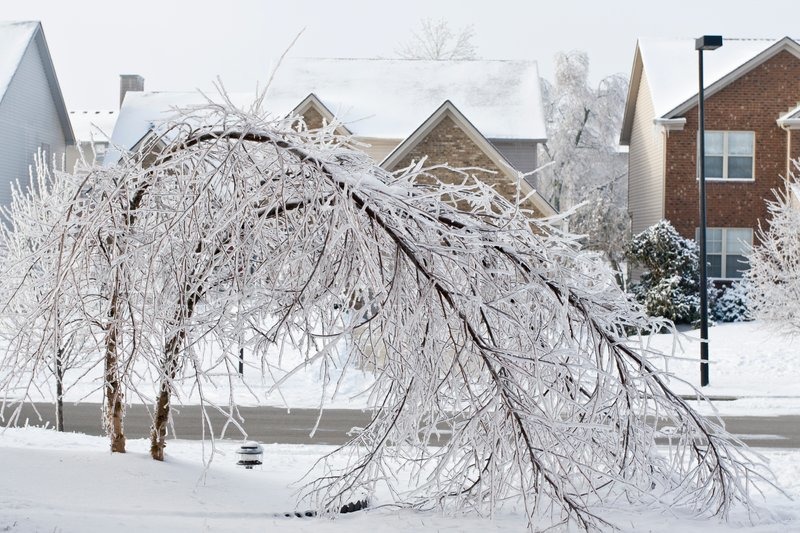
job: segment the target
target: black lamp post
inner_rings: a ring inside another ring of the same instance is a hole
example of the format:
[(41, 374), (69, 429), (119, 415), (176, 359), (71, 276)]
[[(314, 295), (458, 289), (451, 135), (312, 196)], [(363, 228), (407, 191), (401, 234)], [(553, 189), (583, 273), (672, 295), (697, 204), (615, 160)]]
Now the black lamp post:
[(704, 92), (703, 69), (703, 52), (707, 50), (714, 50), (722, 46), (722, 37), (706, 35), (696, 39), (695, 47), (699, 55), (699, 81), (698, 104), (698, 137), (699, 143), (698, 164), (700, 226), (699, 244), (700, 250), (700, 289), (701, 337), (701, 386), (709, 386), (709, 371), (708, 364), (709, 358), (708, 335), (707, 271), (706, 238), (706, 203), (705, 180), (705, 159)]

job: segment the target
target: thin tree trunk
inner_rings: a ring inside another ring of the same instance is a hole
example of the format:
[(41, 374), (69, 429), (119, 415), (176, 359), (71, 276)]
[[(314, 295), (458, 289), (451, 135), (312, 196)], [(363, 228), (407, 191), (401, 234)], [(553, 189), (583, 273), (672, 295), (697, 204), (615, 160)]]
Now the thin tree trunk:
[(63, 411), (63, 381), (64, 371), (62, 358), (63, 356), (63, 348), (58, 348), (55, 360), (56, 393), (56, 427), (57, 431), (62, 432), (64, 431)]
[[(194, 309), (204, 292), (203, 284), (195, 285), (189, 283), (184, 286), (185, 304), (176, 312), (174, 323), (180, 326), (176, 333), (169, 338), (165, 345), (164, 354), (164, 359), (162, 363), (162, 375), (159, 396), (156, 404), (154, 420), (151, 429), (151, 457), (156, 460), (164, 461), (164, 454), (167, 425), (169, 421), (172, 384), (179, 367), (179, 357), (186, 338), (186, 323), (192, 318)], [(202, 245), (198, 245), (198, 253), (202, 249)], [(189, 279), (195, 279), (194, 274)]]
[(109, 314), (109, 322), (106, 329), (105, 346), (105, 411), (104, 424), (106, 432), (110, 439), (112, 452), (125, 453), (126, 440), (123, 429), (123, 418), (124, 414), (123, 403), (123, 394), (119, 374), (119, 364), (118, 345), (120, 340), (119, 326), (117, 322), (120, 316), (119, 279), (117, 273)]
[(164, 450), (166, 446), (166, 432), (170, 414), (170, 406), (172, 387), (172, 383), (177, 373), (179, 353), (186, 334), (181, 330), (170, 338), (165, 347), (163, 366), (164, 374), (161, 379), (160, 392), (156, 404), (155, 415), (151, 429), (151, 458), (160, 461), (164, 461)]

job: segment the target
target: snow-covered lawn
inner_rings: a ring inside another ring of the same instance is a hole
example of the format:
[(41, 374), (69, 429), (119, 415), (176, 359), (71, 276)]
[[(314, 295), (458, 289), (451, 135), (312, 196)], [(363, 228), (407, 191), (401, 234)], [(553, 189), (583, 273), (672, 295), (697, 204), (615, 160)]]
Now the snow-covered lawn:
[[(110, 455), (106, 439), (34, 428), (10, 429), (0, 433), (0, 531), (94, 532), (107, 531), (256, 531), (371, 532), (443, 531), (460, 532), (524, 531), (527, 524), (523, 511), (509, 506), (491, 518), (475, 516), (456, 517), (379, 505), (392, 502), (388, 495), (378, 493), (374, 509), (333, 519), (285, 518), (280, 514), (295, 510), (295, 483), (330, 446), (271, 445), (265, 447), (265, 467), (248, 472), (234, 466), (238, 442), (222, 441), (217, 444), (220, 452), (206, 471), (203, 462), (210, 445), (192, 441), (169, 441), (166, 463), (151, 461), (146, 440), (130, 440), (127, 455)], [(794, 340), (776, 335), (759, 322), (719, 325), (711, 328), (711, 386), (703, 392), (713, 396), (737, 396), (743, 399), (715, 403), (724, 414), (761, 414), (800, 413), (800, 391), (796, 390), (800, 372), (800, 353)], [(763, 450), (781, 485), (795, 501), (784, 498), (777, 490), (766, 486), (764, 506), (773, 517), (757, 516), (752, 524), (744, 510), (736, 510), (731, 523), (721, 523), (715, 519), (699, 520), (677, 514), (640, 513), (619, 508), (601, 511), (624, 531), (663, 533), (688, 532), (719, 533), (732, 530), (753, 533), (800, 531), (800, 450)], [(263, 395), (270, 384), (246, 372), (246, 379), (261, 403), (297, 407), (317, 405), (320, 387), (319, 368), (310, 367), (283, 386), (284, 401)], [(686, 338), (674, 339), (669, 335), (654, 335), (644, 340), (652, 348), (671, 353), (674, 341), (680, 343), (675, 355), (686, 360), (670, 358), (668, 371), (697, 385), (699, 377), (697, 331), (689, 331)], [(357, 370), (346, 377), (341, 387), (347, 392), (336, 405), (358, 407), (364, 400), (343, 400), (369, 383), (372, 377)], [(673, 383), (682, 392), (689, 392), (689, 386)], [(244, 397), (244, 383), (237, 389)]]
[[(715, 405), (723, 415), (761, 415), (800, 414), (800, 339), (787, 337), (779, 334), (762, 322), (754, 322), (719, 324), (709, 329), (710, 386), (702, 388), (703, 395), (714, 397), (736, 397), (736, 401), (716, 401)], [(657, 358), (653, 360), (678, 378), (671, 381), (674, 390), (684, 394), (691, 394), (691, 388), (680, 380), (686, 381), (696, 387), (700, 386), (700, 353), (699, 330), (690, 330), (677, 337), (667, 333), (643, 338), (646, 347), (670, 354), (675, 346), (675, 356), (667, 359)]]
[[(375, 532), (517, 532), (524, 531), (527, 523), (521, 510), (505, 509), (492, 518), (473, 516), (445, 516), (440, 513), (381, 507), (380, 494), (375, 509), (335, 518), (285, 518), (280, 514), (295, 510), (293, 483), (313, 465), (314, 461), (331, 448), (323, 446), (270, 445), (265, 447), (265, 467), (249, 471), (234, 466), (236, 442), (224, 441), (218, 445), (224, 454), (217, 456), (209, 469), (204, 471), (202, 443), (191, 441), (170, 441), (167, 461), (161, 464), (149, 459), (146, 440), (129, 441), (129, 454), (109, 454), (106, 439), (75, 434), (61, 434), (39, 428), (7, 429), (0, 437), (0, 531), (25, 532), (39, 531), (67, 533), (165, 531), (175, 532), (222, 531)], [(794, 502), (780, 496), (775, 489), (768, 488), (766, 506), (774, 518), (756, 518), (752, 525), (740, 509), (731, 523), (652, 513), (644, 515), (617, 509), (607, 513), (624, 532), (690, 532), (716, 533), (735, 529), (744, 533), (762, 533), (800, 530), (800, 451), (765, 451), (784, 488), (795, 498)]]

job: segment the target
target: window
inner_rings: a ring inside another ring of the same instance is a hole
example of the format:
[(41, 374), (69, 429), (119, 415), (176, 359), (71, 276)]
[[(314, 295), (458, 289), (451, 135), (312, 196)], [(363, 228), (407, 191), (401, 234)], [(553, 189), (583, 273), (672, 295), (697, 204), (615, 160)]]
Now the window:
[(705, 179), (746, 180), (754, 180), (754, 132), (740, 131), (706, 131), (705, 136)]
[[(747, 258), (752, 246), (753, 230), (749, 228), (707, 228), (706, 239), (707, 273), (709, 278), (737, 279), (742, 277), (743, 273), (750, 267)], [(699, 239), (699, 227), (696, 231), (696, 238)]]

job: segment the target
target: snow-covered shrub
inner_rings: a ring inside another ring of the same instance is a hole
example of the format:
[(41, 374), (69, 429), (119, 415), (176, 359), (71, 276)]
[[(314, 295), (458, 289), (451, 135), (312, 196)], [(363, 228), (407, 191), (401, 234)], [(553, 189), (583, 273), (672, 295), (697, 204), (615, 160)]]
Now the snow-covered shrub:
[(698, 285), (698, 271), (699, 265), (697, 245), (695, 241), (681, 237), (668, 221), (663, 220), (634, 237), (628, 247), (628, 258), (633, 266), (642, 266), (645, 270), (639, 281), (631, 286), (631, 290), (637, 301), (644, 305), (647, 313), (651, 316), (660, 316), (678, 323), (691, 323), (699, 317), (700, 307)]
[(748, 305), (748, 283), (741, 281), (734, 283), (726, 288), (720, 290), (712, 305), (713, 315), (714, 319), (723, 322), (739, 322), (753, 320)]

